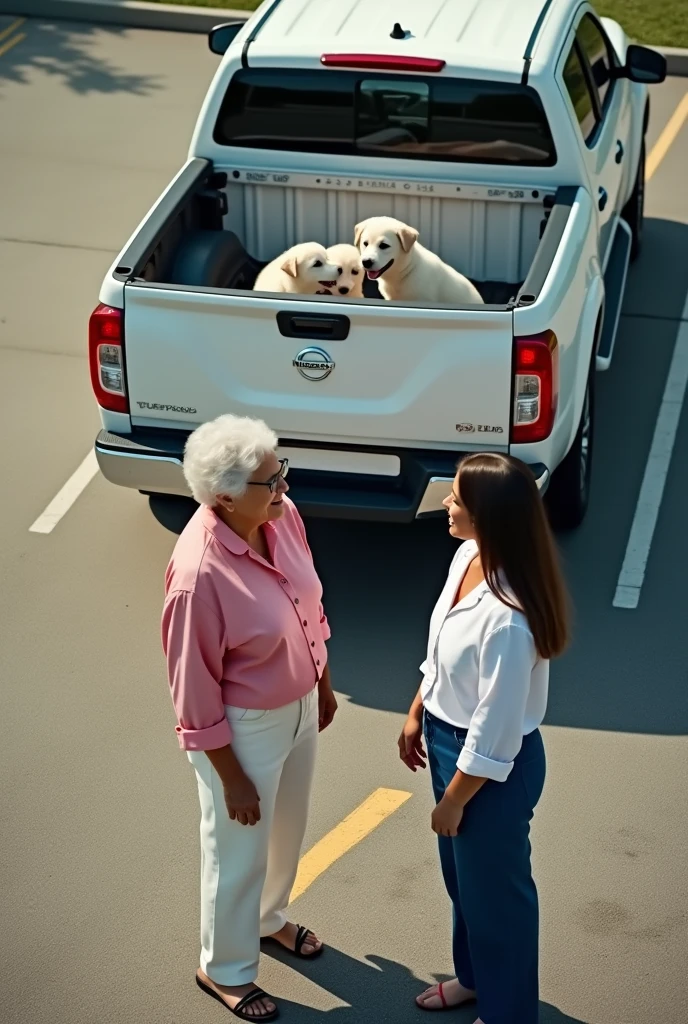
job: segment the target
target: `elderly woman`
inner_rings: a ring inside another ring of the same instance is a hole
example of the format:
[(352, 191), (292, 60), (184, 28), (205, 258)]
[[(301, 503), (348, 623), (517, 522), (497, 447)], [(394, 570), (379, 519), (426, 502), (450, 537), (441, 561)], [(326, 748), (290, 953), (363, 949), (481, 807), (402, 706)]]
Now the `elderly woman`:
[(295, 878), (306, 825), (318, 734), (332, 722), (337, 706), (330, 682), (325, 642), (331, 634), (321, 605), (322, 590), (299, 514), (287, 495), (287, 461), (276, 458), (277, 437), (262, 421), (226, 415), (199, 427), (187, 440), (183, 472), (200, 507), (179, 538), (167, 571), (162, 633), (180, 743), (196, 771), (201, 807), (201, 958), (196, 983), (242, 1020), (272, 1021), (279, 1013), (274, 1001), (256, 986), (261, 937), (273, 939), (299, 958), (313, 958), (322, 951), (322, 942), (310, 931), (287, 921), (286, 910)]

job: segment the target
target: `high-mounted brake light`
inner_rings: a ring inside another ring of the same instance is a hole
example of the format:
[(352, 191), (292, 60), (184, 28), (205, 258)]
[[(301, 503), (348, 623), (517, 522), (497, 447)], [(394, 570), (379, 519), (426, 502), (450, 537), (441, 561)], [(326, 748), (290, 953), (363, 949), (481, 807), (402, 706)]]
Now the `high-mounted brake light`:
[(345, 53), (343, 54), (322, 54), (320, 60), (323, 65), (329, 67), (373, 69), (392, 71), (405, 71), (425, 73), (438, 73), (446, 66), (446, 60), (438, 59), (388, 54), (359, 54)]
[(89, 361), (92, 387), (98, 404), (107, 410), (125, 413), (130, 412), (126, 389), (124, 363), (124, 345), (123, 310), (99, 303), (91, 315), (89, 322)]
[(530, 337), (515, 338), (515, 377), (513, 418), (511, 436), (512, 443), (531, 443), (541, 441), (548, 437), (552, 430), (557, 408), (559, 383), (558, 378), (558, 341), (552, 330)]

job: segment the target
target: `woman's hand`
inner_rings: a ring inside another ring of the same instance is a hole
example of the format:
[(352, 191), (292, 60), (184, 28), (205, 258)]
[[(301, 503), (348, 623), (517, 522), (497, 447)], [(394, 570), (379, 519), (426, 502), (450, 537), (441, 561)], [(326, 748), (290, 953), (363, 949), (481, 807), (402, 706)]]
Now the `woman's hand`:
[(224, 784), (224, 793), (226, 806), (231, 820), (237, 820), (239, 824), (253, 826), (261, 820), (260, 805), (260, 799), (255, 786), (245, 773), (241, 772)]
[(431, 821), (432, 829), (438, 836), (455, 837), (458, 833), (464, 811), (464, 806), (451, 798), (446, 794), (436, 806), (432, 814)]
[(418, 767), (424, 769), (426, 765), (426, 753), (423, 747), (422, 738), (422, 720), (414, 714), (410, 713), (398, 741), (399, 753), (401, 759), (411, 771), (416, 772)]
[(329, 679), (324, 674), (318, 685), (318, 698), (319, 732), (321, 732), (331, 724), (338, 709), (338, 704)]

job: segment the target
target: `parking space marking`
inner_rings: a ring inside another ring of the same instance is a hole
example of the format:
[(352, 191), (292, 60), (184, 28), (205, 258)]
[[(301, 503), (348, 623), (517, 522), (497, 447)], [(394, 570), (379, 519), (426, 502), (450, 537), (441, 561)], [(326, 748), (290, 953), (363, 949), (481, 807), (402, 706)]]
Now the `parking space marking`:
[(0, 32), (0, 42), (9, 36), (25, 22), (26, 18), (21, 17), (16, 19), (8, 26)]
[[(640, 489), (627, 545), (612, 604), (614, 608), (634, 610), (638, 607), (652, 543), (662, 501), (688, 382), (688, 294), (685, 301), (671, 362)], [(647, 158), (646, 182), (654, 175), (688, 118), (688, 91), (678, 104)]]
[(647, 565), (671, 460), (688, 381), (688, 300), (687, 296), (666, 382), (627, 546), (613, 601), (613, 608), (636, 609), (639, 603)]
[(688, 115), (688, 91), (682, 99), (664, 128), (647, 158), (646, 167), (646, 181), (649, 181), (656, 171), (681, 129)]
[(0, 57), (4, 55), (7, 52), (19, 43), (26, 39), (26, 33), (22, 33), (18, 35), (9, 39), (7, 42), (0, 46)]
[(48, 534), (52, 531), (93, 478), (99, 471), (95, 451), (91, 450), (83, 461), (42, 513), (29, 528), (29, 532)]
[(378, 788), (338, 825), (312, 847), (300, 860), (297, 877), (291, 894), (290, 903), (303, 894), (317, 878), (325, 872), (330, 866), (361, 841), (413, 796), (410, 792), (382, 788)]

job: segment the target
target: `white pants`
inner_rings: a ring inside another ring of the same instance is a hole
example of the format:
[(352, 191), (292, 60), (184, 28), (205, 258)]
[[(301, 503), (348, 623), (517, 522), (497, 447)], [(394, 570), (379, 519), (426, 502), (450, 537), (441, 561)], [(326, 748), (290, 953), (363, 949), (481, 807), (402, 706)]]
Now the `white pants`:
[(232, 747), (242, 767), (256, 787), (260, 798), (261, 821), (254, 826), (244, 826), (228, 817), (222, 784), (206, 753), (192, 750), (187, 754), (196, 771), (201, 809), (201, 968), (216, 984), (234, 986), (253, 983), (257, 978), (261, 937), (276, 933), (286, 924), (286, 910), (296, 874), (307, 821), (318, 734), (318, 688), (299, 701), (268, 712), (225, 707), (233, 733)]

